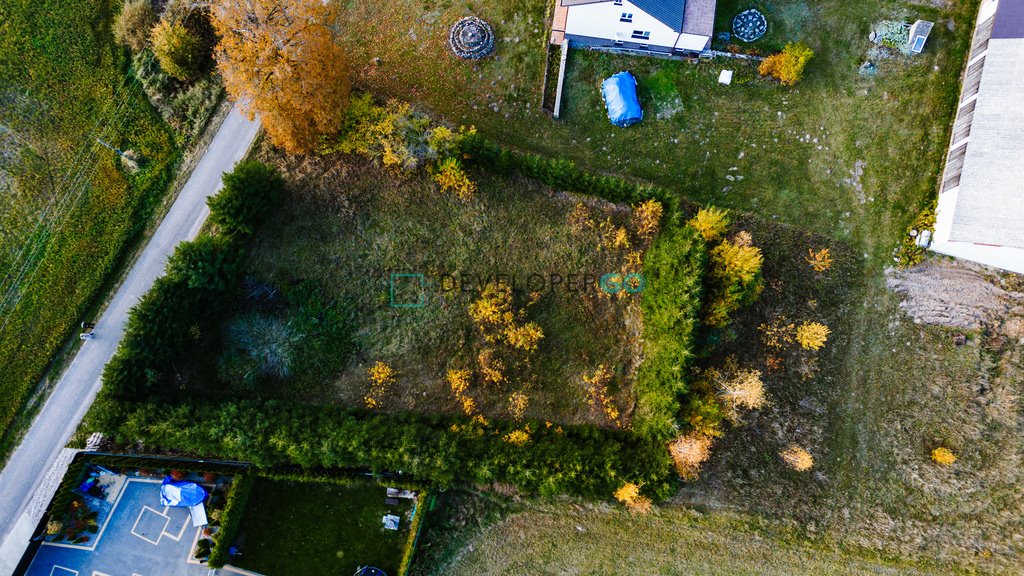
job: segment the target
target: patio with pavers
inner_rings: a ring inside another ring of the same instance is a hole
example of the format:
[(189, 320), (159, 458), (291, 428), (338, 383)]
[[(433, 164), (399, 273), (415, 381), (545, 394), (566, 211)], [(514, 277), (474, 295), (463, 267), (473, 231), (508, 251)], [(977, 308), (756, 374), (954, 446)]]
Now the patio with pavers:
[(123, 485), (110, 514), (94, 540), (85, 545), (74, 545), (45, 542), (41, 546), (27, 572), (26, 576), (187, 576), (208, 575), (212, 572), (208, 566), (190, 560), (193, 547), (202, 528), (192, 526), (188, 508), (168, 508), (160, 505), (160, 482), (156, 480), (129, 478)]

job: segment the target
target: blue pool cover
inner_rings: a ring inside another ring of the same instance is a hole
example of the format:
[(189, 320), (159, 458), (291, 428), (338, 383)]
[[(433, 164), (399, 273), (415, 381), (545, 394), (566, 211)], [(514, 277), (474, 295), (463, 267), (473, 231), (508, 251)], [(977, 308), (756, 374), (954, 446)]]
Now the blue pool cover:
[(638, 100), (637, 89), (637, 83), (634, 77), (628, 71), (622, 71), (605, 80), (602, 84), (602, 93), (611, 123), (617, 126), (624, 128), (641, 121), (643, 117), (643, 111)]

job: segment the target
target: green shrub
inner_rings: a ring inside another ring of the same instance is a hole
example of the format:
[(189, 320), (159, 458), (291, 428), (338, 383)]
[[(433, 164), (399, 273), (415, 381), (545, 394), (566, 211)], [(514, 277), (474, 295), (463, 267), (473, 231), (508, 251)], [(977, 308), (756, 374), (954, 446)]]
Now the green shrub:
[(210, 553), (208, 564), (211, 568), (222, 568), (229, 559), (229, 549), (236, 536), (244, 514), (246, 503), (253, 488), (255, 479), (253, 475), (245, 472), (235, 477), (222, 515), (220, 529), (213, 535), (213, 547)]
[(203, 62), (203, 43), (197, 36), (180, 23), (171, 23), (167, 21), (162, 21), (152, 28), (151, 39), (153, 52), (165, 72), (181, 81), (189, 81), (198, 76)]
[(118, 43), (127, 46), (134, 52), (143, 51), (150, 43), (150, 32), (156, 23), (157, 19), (150, 0), (126, 0), (119, 15), (115, 21), (113, 29), (115, 38)]
[(229, 236), (251, 235), (257, 227), (274, 208), (279, 200), (283, 186), (283, 179), (275, 168), (255, 160), (244, 160), (236, 165), (235, 169), (223, 177), (224, 186), (220, 192), (207, 200), (210, 210), (210, 221), (217, 225)]
[(187, 352), (190, 344), (192, 327), (196, 325), (208, 326), (220, 318), (234, 286), (238, 255), (237, 246), (222, 238), (205, 237), (180, 244), (170, 259), (164, 276), (157, 279), (153, 286), (130, 312), (123, 337), (115, 354), (104, 369), (102, 394), (135, 399), (160, 383), (173, 363)]
[(643, 270), (646, 282), (642, 301), (645, 349), (643, 362), (638, 370), (636, 382), (637, 405), (634, 417), (634, 430), (638, 433), (666, 439), (676, 430), (676, 418), (680, 408), (680, 401), (687, 390), (686, 379), (692, 358), (695, 338), (699, 325), (703, 281), (708, 258), (705, 243), (694, 228), (673, 226), (666, 228), (657, 238), (645, 258)]

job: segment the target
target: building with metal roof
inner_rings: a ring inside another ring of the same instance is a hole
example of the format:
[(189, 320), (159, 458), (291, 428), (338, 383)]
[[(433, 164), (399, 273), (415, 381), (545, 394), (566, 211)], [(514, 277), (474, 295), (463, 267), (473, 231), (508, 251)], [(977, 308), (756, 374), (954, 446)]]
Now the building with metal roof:
[(716, 0), (556, 0), (553, 36), (559, 44), (563, 37), (577, 43), (597, 47), (618, 48), (667, 53), (699, 53), (709, 48), (713, 34)]
[(962, 91), (940, 188), (934, 237), (930, 248), (936, 252), (1024, 274), (1024, 103), (1024, 0), (983, 0), (963, 81)]

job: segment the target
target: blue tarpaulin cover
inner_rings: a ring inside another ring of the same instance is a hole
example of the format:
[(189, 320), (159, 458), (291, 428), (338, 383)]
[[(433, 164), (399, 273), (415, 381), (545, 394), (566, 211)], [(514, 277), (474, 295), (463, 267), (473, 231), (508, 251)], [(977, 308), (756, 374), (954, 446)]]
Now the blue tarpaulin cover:
[(622, 71), (605, 80), (602, 84), (602, 93), (608, 113), (609, 119), (614, 125), (625, 128), (642, 120), (643, 116), (643, 111), (638, 100), (637, 91), (637, 83), (634, 77), (628, 71)]
[(194, 506), (203, 502), (207, 495), (206, 490), (194, 482), (174, 481), (170, 476), (165, 477), (160, 491), (161, 497), (161, 505), (167, 507), (189, 507)]

